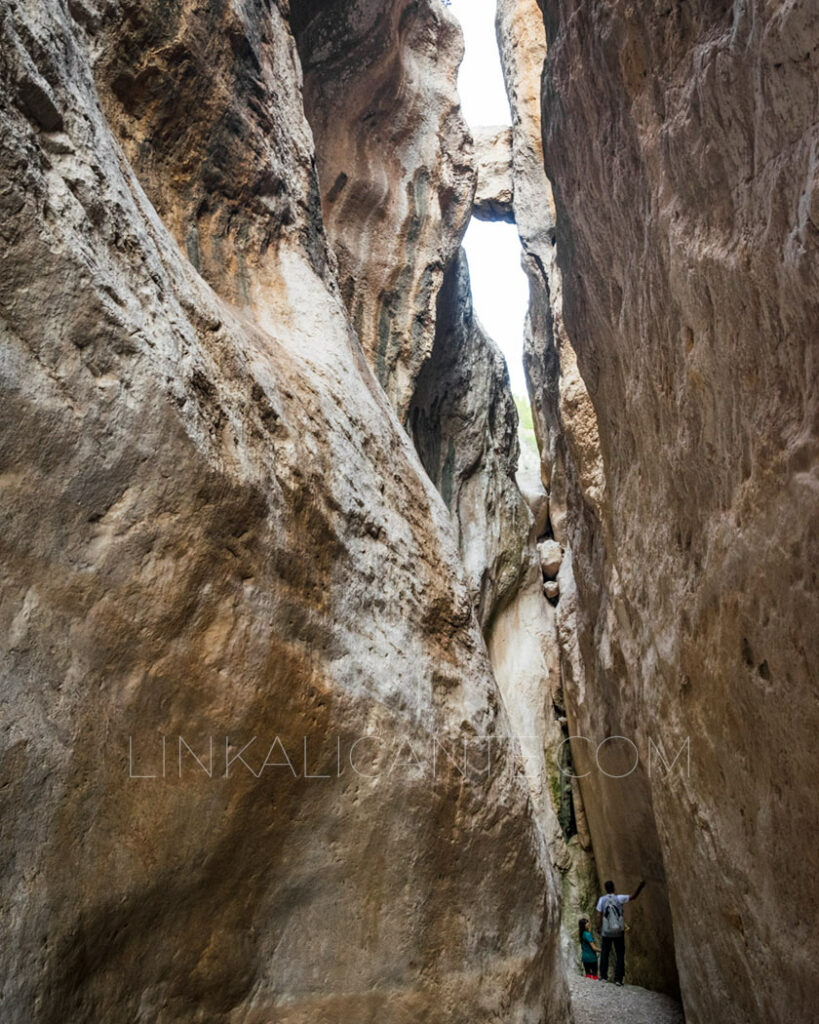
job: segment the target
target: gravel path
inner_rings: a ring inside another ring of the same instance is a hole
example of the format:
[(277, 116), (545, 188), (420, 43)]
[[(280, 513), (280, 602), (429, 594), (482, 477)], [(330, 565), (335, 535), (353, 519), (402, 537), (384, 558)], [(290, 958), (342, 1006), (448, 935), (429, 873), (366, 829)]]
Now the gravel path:
[(589, 980), (579, 975), (572, 974), (569, 978), (575, 1024), (684, 1024), (683, 1012), (679, 1003), (667, 996), (632, 985), (616, 986), (612, 983)]

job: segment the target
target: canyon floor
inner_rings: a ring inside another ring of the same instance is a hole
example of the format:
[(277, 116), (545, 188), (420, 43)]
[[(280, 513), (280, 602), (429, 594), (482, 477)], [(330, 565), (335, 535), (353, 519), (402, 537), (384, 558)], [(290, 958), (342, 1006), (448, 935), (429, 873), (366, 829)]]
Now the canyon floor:
[(610, 983), (588, 980), (578, 975), (571, 975), (569, 980), (575, 1024), (610, 1024), (615, 1021), (624, 1024), (685, 1024), (681, 1004), (668, 996), (639, 987), (626, 984), (622, 988)]

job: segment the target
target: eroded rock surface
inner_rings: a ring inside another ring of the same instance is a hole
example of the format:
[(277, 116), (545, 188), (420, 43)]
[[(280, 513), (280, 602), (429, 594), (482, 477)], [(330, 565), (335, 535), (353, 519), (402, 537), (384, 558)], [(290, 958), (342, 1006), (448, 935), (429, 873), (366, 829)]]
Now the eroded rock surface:
[[(534, 426), (541, 455), (540, 477), (547, 494), (536, 532), (543, 578), (542, 592), (550, 604), (536, 631), (542, 634), (547, 671), (542, 682), (551, 713), (540, 720), (549, 788), (559, 827), (551, 829), (549, 842), (552, 861), (560, 873), (563, 901), (563, 945), (567, 963), (573, 965), (577, 955), (576, 922), (581, 915), (592, 918), (598, 885), (592, 842), (568, 740), (571, 730), (567, 712), (567, 683), (572, 677), (575, 632), (571, 554), (562, 555), (567, 542), (567, 499), (574, 473), (582, 480), (584, 497), (593, 504), (602, 484), (594, 413), (577, 369), (573, 349), (562, 328), (560, 272), (556, 262), (554, 212), (551, 190), (542, 162), (540, 77), (546, 54), (545, 29), (537, 0), (502, 0), (498, 5), (496, 27), (505, 81), (512, 112), (512, 142), (515, 218), (523, 250), (523, 266), (529, 279), (530, 299), (524, 342), (524, 364), (531, 400)], [(656, 976), (643, 975), (643, 981), (656, 983)], [(640, 937), (631, 950), (639, 955)], [(560, 569), (564, 583), (554, 579)], [(534, 487), (523, 484), (528, 494)], [(632, 955), (632, 972), (637, 959)]]
[[(550, 847), (561, 833), (555, 795), (558, 771), (551, 771), (545, 754), (563, 739), (553, 713), (550, 681), (556, 676), (557, 660), (553, 612), (542, 591), (542, 572), (535, 541), (538, 517), (536, 500), (531, 511), (516, 482), (519, 454), (518, 419), (503, 355), (476, 318), (473, 309), (466, 253), (462, 250), (446, 274), (439, 299), (436, 337), (432, 355), (421, 371), (409, 415), (412, 436), (427, 471), (441, 493), (457, 525), (460, 550), (470, 578), (475, 607), (485, 635), (494, 676), (520, 750), (519, 770), (525, 778), (534, 815), (546, 844)], [(551, 964), (550, 1013), (563, 1013), (564, 996), (558, 927), (560, 912), (559, 890), (550, 872), (545, 891), (555, 929), (544, 938), (546, 963)]]
[(482, 220), (514, 222), (512, 158), (512, 129), (507, 127), (493, 128), (474, 128), (475, 159), (477, 168), (477, 184), (473, 207), (473, 215)]
[(528, 554), (529, 512), (514, 480), (518, 456), (517, 416), (504, 357), (474, 315), (465, 250), (461, 250), (445, 278), (438, 302), (437, 333), (432, 355), (420, 373), (408, 419), (415, 444), (430, 478), (437, 486), (458, 527), (461, 552), (472, 581), (478, 617), (485, 626), (522, 579)]
[[(566, 1001), (550, 950), (556, 913), (545, 852), (517, 760), (517, 748), (490, 669), (448, 514), (369, 369), (342, 303), (321, 221), (309, 128), (302, 112), (298, 55), (280, 8), (260, 0), (242, 5), (20, 0), (6, 4), (2, 32), (0, 309), (2, 313), (2, 719), (2, 1017), (13, 1024), (130, 1020), (225, 1024), (494, 1019), (532, 1024), (561, 1018)], [(496, 741), (492, 774), (471, 785), (442, 757), (435, 784), (417, 764), (434, 736), (451, 746), (490, 734)], [(451, 215), (453, 243), (461, 208), (471, 204), (470, 170), (458, 177), (449, 207), (418, 171), (416, 196), (430, 199), (417, 237)], [(457, 49), (435, 17), (395, 16), (426, 54)], [(365, 734), (375, 737), (357, 763), (367, 775), (351, 770), (349, 750)], [(414, 298), (398, 320), (427, 308)], [(440, 117), (458, 125), (450, 99)], [(407, 114), (407, 146), (417, 123)]]
[[(819, 70), (819, 11), (809, 2), (698, 3), (641, 8), (616, 0), (544, 0), (548, 51), (543, 99), (546, 168), (555, 193), (557, 258), (562, 280), (560, 318), (595, 413), (602, 486), (589, 493), (577, 455), (569, 451), (573, 429), (563, 417), (569, 561), (563, 561), (559, 607), (572, 600), (574, 625), (565, 619), (564, 660), (574, 674), (565, 687), (573, 730), (598, 743), (617, 733), (633, 739), (646, 765), (651, 740), (677, 765), (668, 776), (658, 764), (621, 782), (583, 782), (584, 798), (601, 872), (631, 879), (645, 872), (657, 893), (659, 871), (667, 880), (679, 974), (688, 1022), (772, 1022), (814, 1015), (815, 896), (793, 880), (816, 871), (814, 742), (819, 726), (816, 680), (817, 550), (816, 329), (819, 318), (819, 267), (817, 77)], [(555, 390), (562, 372), (548, 352), (536, 387)], [(592, 759), (578, 750), (575, 762), (593, 769)], [(657, 857), (644, 843), (657, 832)]]
[(460, 28), (445, 7), (432, 0), (363, 0), (325, 4), (299, 0), (293, 3), (293, 20), (304, 67), (305, 108), (315, 136), (324, 225), (338, 259), (339, 279), (344, 300), (368, 358), (401, 419), (405, 419), (418, 371), (431, 353), (435, 332), (435, 307), (445, 268), (456, 254), (471, 211), (475, 182), (471, 137), (461, 113), (456, 90), (456, 74), (464, 50)]
[[(572, 815), (561, 824), (560, 809), (573, 803), (560, 789), (563, 782), (571, 786), (548, 756), (558, 749), (565, 737), (554, 713), (553, 694), (559, 673), (554, 611), (543, 592), (543, 572), (535, 540), (542, 520), (538, 496), (528, 489), (531, 510), (516, 481), (519, 453), (517, 433), (518, 419), (503, 356), (474, 315), (465, 253), (463, 249), (445, 277), (438, 305), (438, 327), (432, 356), (422, 370), (409, 415), (412, 436), (424, 464), (449, 507), (458, 530), (459, 544), (470, 578), (476, 610), (483, 627), (493, 672), (521, 752), (520, 770), (527, 783), (531, 804), (552, 862), (564, 875), (572, 858), (565, 848), (565, 835), (577, 835), (579, 829)], [(560, 943), (557, 928), (545, 938), (547, 962), (553, 963), (551, 1001), (557, 1013), (562, 1003)], [(547, 896), (555, 925), (559, 918), (559, 889), (549, 875)]]

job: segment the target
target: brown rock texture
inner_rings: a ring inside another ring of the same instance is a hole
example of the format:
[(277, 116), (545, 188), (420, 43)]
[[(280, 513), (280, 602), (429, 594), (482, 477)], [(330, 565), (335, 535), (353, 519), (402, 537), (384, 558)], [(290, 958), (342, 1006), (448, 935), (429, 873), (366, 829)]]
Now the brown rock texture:
[(512, 158), (512, 130), (508, 127), (486, 127), (473, 129), (477, 178), (477, 184), (473, 207), (473, 215), (482, 220), (514, 222)]
[(535, 517), (521, 491), (516, 478), (519, 457), (518, 418), (502, 353), (485, 331), (474, 313), (466, 255), (463, 248), (446, 274), (438, 302), (437, 331), (432, 355), (421, 371), (409, 415), (412, 437), (426, 470), (445, 500), (456, 525), (462, 558), (470, 578), (477, 616), (484, 630), (495, 675), (522, 748), (532, 798), (546, 835), (556, 823), (549, 796), (542, 740), (550, 707), (548, 677), (554, 666), (557, 644), (548, 645), (550, 609), (543, 598), (541, 565), (535, 542), (537, 526)]
[[(564, 738), (554, 719), (549, 682), (556, 655), (553, 612), (544, 598), (530, 513), (515, 480), (518, 452), (516, 412), (503, 357), (474, 316), (465, 254), (454, 252), (470, 214), (512, 220), (511, 134), (508, 128), (475, 129), (474, 150), (459, 110), (452, 111), (455, 71), (461, 55), (460, 35), (439, 6), (398, 3), (296, 7), (297, 36), (305, 68), (305, 105), (316, 137), (323, 210), (338, 263), (344, 298), (372, 366), (413, 439), (423, 464), (451, 512), (476, 611), (488, 644), (492, 668), (522, 756), (519, 767), (527, 783), (536, 821), (549, 841), (561, 832), (551, 801), (553, 787), (544, 753), (546, 733)], [(563, 1014), (566, 999), (555, 931), (545, 936), (543, 955), (551, 980), (547, 1016)], [(559, 895), (549, 872), (545, 892), (551, 921), (559, 920)], [(435, 50), (426, 48), (429, 24), (439, 25)]]
[[(533, 691), (521, 699), (535, 709), (546, 699), (551, 713), (540, 718), (548, 791), (557, 816), (549, 835), (550, 856), (559, 874), (562, 893), (564, 954), (571, 970), (577, 959), (577, 920), (581, 915), (593, 919), (598, 883), (592, 843), (578, 780), (573, 778), (566, 690), (577, 670), (571, 552), (566, 550), (567, 494), (577, 475), (585, 499), (595, 505), (602, 483), (594, 412), (577, 369), (574, 352), (562, 326), (560, 273), (556, 260), (554, 210), (551, 188), (544, 170), (541, 134), (541, 73), (547, 50), (542, 14), (536, 0), (499, 0), (496, 27), (506, 87), (512, 113), (512, 150), (514, 213), (523, 251), (523, 266), (529, 279), (530, 299), (524, 342), (524, 364), (541, 458), (540, 479), (548, 494), (535, 533), (545, 596), (550, 602), (536, 624), (533, 618), (528, 630), (540, 636), (546, 673), (542, 676), (540, 697)], [(640, 932), (632, 942), (630, 978), (656, 984), (657, 974), (639, 976)], [(651, 934), (662, 937), (664, 924), (660, 914)], [(553, 579), (560, 569), (563, 584)]]
[[(556, 810), (557, 769), (552, 770), (546, 755), (564, 738), (554, 716), (551, 681), (556, 678), (557, 652), (553, 610), (546, 602), (542, 588), (542, 572), (535, 539), (539, 528), (538, 498), (524, 497), (516, 479), (519, 458), (518, 419), (504, 357), (474, 315), (466, 255), (463, 249), (447, 271), (438, 301), (436, 337), (431, 357), (420, 372), (408, 419), (416, 449), (452, 514), (465, 567), (469, 575), (477, 616), (483, 628), (493, 673), (521, 753), (520, 770), (526, 781), (534, 815), (553, 861), (553, 847), (562, 833)], [(565, 1004), (558, 924), (560, 913), (559, 890), (550, 871), (545, 891), (555, 929), (545, 937), (544, 954), (551, 976), (549, 1017), (563, 1013)]]
[[(12, 0), (4, 6), (0, 55), (0, 219), (2, 591), (0, 890), (2, 1019), (14, 1024), (120, 1021), (237, 1024), (497, 1020), (534, 1024), (565, 1017), (565, 997), (552, 954), (557, 915), (548, 862), (507, 713), (492, 675), (448, 513), (370, 370), (344, 307), (322, 221), (311, 134), (303, 111), (299, 59), (283, 6), (252, 0), (242, 4)], [(441, 258), (423, 257), (431, 293), (471, 199), (471, 170), (452, 171), (454, 198), (439, 204), (439, 150), (433, 147), (417, 233), (441, 231)], [(407, 34), (379, 36), (398, 64), (440, 52), (447, 82), (458, 39), (436, 5), (388, 14)], [(492, 773), (466, 780), (446, 757), (430, 779), (430, 741), (453, 747), (488, 735), (495, 739)], [(447, 90), (426, 95), (432, 123), (459, 121)], [(395, 319), (408, 324), (427, 307), (425, 287), (415, 283), (412, 302)], [(407, 114), (407, 147), (418, 123)]]
[(292, 4), (293, 20), (303, 64), (305, 108), (316, 140), (318, 172), (325, 226), (337, 258), (342, 295), (370, 363), (403, 423), (419, 370), (431, 353), (435, 334), (435, 308), (445, 269), (457, 252), (470, 214), (475, 185), (471, 135), (462, 116), (456, 89), (456, 74), (464, 50), (460, 27), (445, 7), (433, 0), (362, 0), (324, 4), (301, 0)]
[(478, 618), (485, 627), (520, 584), (528, 559), (529, 511), (514, 480), (518, 459), (517, 416), (504, 357), (474, 315), (466, 254), (462, 248), (447, 272), (438, 300), (436, 341), (430, 358), (421, 370), (407, 420), (424, 467), (441, 494), (456, 523), (463, 561), (471, 578)]
[[(592, 770), (595, 745), (619, 733), (636, 743), (642, 767), (619, 783), (595, 773), (581, 783), (598, 865), (627, 888), (643, 873), (649, 877), (646, 907), (654, 914), (667, 881), (679, 978), (688, 1022), (770, 1022), (813, 1017), (816, 896), (797, 880), (816, 875), (814, 750), (819, 721), (816, 667), (817, 461), (816, 329), (819, 318), (818, 147), (819, 12), (810, 1), (635, 5), (617, 0), (543, 0), (548, 42), (543, 98), (545, 166), (555, 194), (557, 262), (562, 281), (558, 325), (572, 347), (595, 420), (561, 417), (567, 498), (566, 537), (571, 555), (561, 566), (559, 606), (573, 604), (563, 635), (563, 662), (573, 673), (565, 685), (571, 729), (593, 741), (576, 745), (575, 764)], [(599, 437), (599, 486), (591, 493), (572, 443)], [(564, 366), (545, 348), (535, 390), (558, 392)], [(667, 774), (651, 754), (651, 743), (677, 764)]]

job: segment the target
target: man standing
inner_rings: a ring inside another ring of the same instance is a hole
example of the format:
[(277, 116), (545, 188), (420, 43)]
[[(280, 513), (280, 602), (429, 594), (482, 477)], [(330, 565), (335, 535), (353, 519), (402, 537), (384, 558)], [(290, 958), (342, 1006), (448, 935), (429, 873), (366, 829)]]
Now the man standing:
[(608, 968), (610, 952), (613, 944), (615, 952), (614, 984), (622, 986), (625, 970), (625, 925), (623, 907), (626, 903), (637, 899), (646, 883), (641, 881), (634, 893), (621, 895), (615, 894), (615, 886), (613, 881), (605, 881), (605, 894), (600, 897), (596, 906), (596, 922), (602, 938), (599, 978), (608, 981)]

